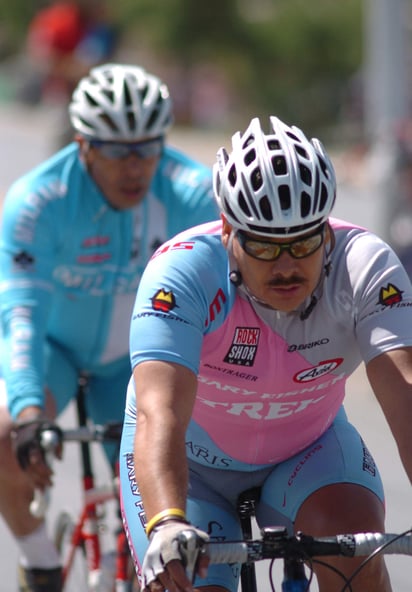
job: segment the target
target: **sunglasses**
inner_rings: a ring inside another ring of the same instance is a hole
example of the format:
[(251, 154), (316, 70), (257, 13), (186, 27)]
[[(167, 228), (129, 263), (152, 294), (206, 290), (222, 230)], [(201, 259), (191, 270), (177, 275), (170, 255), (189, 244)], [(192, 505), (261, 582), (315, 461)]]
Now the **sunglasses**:
[(251, 237), (240, 230), (236, 230), (236, 235), (242, 248), (247, 254), (256, 259), (267, 261), (273, 261), (279, 258), (283, 251), (287, 251), (294, 258), (299, 259), (304, 258), (314, 253), (322, 245), (324, 238), (324, 224), (322, 224), (315, 232), (300, 239), (285, 243), (279, 243), (259, 240)]
[(160, 156), (163, 150), (164, 144), (164, 138), (161, 136), (146, 141), (136, 142), (116, 142), (96, 140), (91, 140), (90, 145), (97, 148), (102, 155), (109, 159), (125, 159), (133, 154), (142, 159)]

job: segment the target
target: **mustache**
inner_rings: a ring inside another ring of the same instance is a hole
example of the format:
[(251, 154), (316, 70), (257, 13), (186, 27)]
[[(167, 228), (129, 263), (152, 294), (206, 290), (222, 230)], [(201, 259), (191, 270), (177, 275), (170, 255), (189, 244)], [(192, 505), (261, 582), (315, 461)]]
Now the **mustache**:
[(267, 284), (270, 287), (287, 287), (297, 285), (302, 285), (307, 281), (302, 276), (296, 275), (292, 276), (287, 278), (278, 276), (271, 279)]

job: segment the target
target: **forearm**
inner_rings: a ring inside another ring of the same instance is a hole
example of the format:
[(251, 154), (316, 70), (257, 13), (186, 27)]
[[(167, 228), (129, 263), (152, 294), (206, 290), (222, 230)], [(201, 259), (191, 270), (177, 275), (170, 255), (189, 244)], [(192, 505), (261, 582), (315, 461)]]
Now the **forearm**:
[(411, 436), (412, 414), (412, 347), (391, 351), (376, 358), (367, 364), (367, 374), (372, 387), (396, 442), (401, 460), (411, 483), (412, 483), (412, 440)]
[(151, 421), (140, 421), (137, 426), (135, 441), (135, 472), (146, 515), (148, 520), (158, 513), (169, 508), (177, 508), (185, 511), (188, 480), (188, 474), (185, 450), (184, 432), (173, 421), (167, 426), (157, 418), (157, 427), (151, 428)]
[[(31, 406), (44, 408), (44, 380), (43, 376), (44, 358), (44, 331), (45, 321), (43, 317), (43, 308), (40, 304), (33, 306), (19, 304), (16, 297), (12, 304), (11, 297), (6, 294), (2, 296), (3, 305), (2, 320), (4, 351), (2, 362), (2, 371), (5, 381), (7, 393), (8, 407), (13, 419), (16, 419), (25, 408)], [(28, 297), (21, 297), (21, 301), (27, 301)], [(31, 301), (36, 302), (34, 294)]]
[(404, 414), (401, 423), (398, 417), (395, 423), (392, 418), (386, 414), (385, 415), (397, 445), (399, 455), (406, 473), (412, 485), (412, 439), (410, 436), (410, 427), (412, 424), (412, 408), (408, 414), (408, 410), (404, 409)]

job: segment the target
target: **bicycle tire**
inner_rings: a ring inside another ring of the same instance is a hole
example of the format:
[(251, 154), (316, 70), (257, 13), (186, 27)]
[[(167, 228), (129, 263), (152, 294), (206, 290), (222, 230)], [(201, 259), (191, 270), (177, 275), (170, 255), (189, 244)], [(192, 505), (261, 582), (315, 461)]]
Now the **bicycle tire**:
[[(88, 568), (84, 547), (78, 547), (75, 551), (73, 562), (63, 587), (63, 592), (82, 592), (88, 590)], [(63, 567), (66, 562), (71, 539), (75, 524), (73, 519), (68, 512), (63, 511), (58, 516), (56, 520), (54, 532), (54, 541), (62, 562)]]

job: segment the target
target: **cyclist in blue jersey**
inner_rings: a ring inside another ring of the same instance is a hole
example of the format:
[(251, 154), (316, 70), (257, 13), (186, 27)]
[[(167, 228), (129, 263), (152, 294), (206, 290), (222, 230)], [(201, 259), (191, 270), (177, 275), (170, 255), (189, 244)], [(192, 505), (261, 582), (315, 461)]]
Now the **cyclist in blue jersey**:
[[(196, 569), (197, 552), (202, 540), (238, 540), (242, 535), (236, 510), (239, 494), (253, 487), (261, 491), (255, 514), (260, 527), (277, 525), (319, 536), (348, 532), (384, 530), (384, 492), (379, 472), (365, 442), (344, 413), (345, 380), (364, 361), (369, 382), (393, 432), (406, 471), (412, 481), (412, 287), (404, 268), (389, 246), (368, 230), (330, 216), (337, 190), (333, 165), (319, 140), (308, 140), (301, 130), (272, 117), (267, 127), (256, 117), (244, 132), (233, 135), (231, 154), (220, 148), (214, 168), (214, 188), (222, 219), (184, 231), (161, 246), (152, 257), (139, 284), (131, 325), (130, 350), (133, 374), (128, 391), (120, 457), (121, 495), (127, 532), (144, 592), (191, 592), (193, 587), (210, 592), (237, 592), (239, 570), (236, 565), (206, 565), (203, 557)], [(391, 591), (386, 564), (377, 556), (351, 582), (353, 592)], [(320, 592), (336, 592), (342, 588), (342, 579), (333, 570), (314, 564)], [(348, 576), (358, 567), (362, 559), (328, 558), (328, 563)], [(181, 563), (198, 571), (193, 585)], [(187, 544), (179, 548), (178, 537), (187, 537)]]
[(17, 180), (9, 190), (4, 203), (0, 247), (0, 301), (3, 347), (1, 360), (3, 401), (0, 411), (0, 510), (16, 540), (20, 553), (20, 590), (34, 592), (57, 592), (62, 588), (59, 559), (43, 522), (29, 514), (29, 504), (35, 487), (42, 488), (51, 485), (51, 471), (43, 461), (38, 445), (38, 428), (56, 417), (75, 395), (79, 373), (88, 377), (87, 412), (97, 422), (122, 420), (126, 387), (130, 374), (128, 347), (129, 324), (136, 290), (145, 265), (155, 249), (174, 234), (192, 225), (215, 219), (219, 215), (213, 196), (211, 170), (165, 143), (165, 136), (172, 123), (172, 104), (167, 87), (159, 78), (134, 65), (107, 64), (92, 69), (79, 83), (73, 94), (69, 110), (75, 141)]

